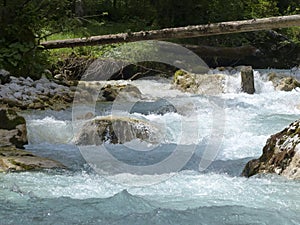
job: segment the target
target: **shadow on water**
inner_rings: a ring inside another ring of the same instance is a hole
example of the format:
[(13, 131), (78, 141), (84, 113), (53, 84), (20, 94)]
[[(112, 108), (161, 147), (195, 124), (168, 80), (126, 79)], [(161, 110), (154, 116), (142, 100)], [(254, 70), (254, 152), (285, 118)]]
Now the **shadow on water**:
[(148, 225), (146, 224), (168, 225), (175, 224), (179, 225), (224, 224), (230, 225), (247, 224), (256, 225), (269, 224), (280, 225), (284, 224), (288, 225), (292, 224), (296, 224), (296, 221), (300, 221), (299, 215), (296, 211), (284, 209), (279, 210), (273, 209), (265, 209), (233, 205), (213, 206), (190, 208), (182, 210), (167, 208), (162, 208), (154, 203), (139, 196), (133, 195), (124, 190), (111, 197), (107, 198), (74, 199), (62, 197), (52, 199), (44, 198), (33, 198), (26, 201), (12, 202), (9, 201), (0, 205), (0, 224), (6, 225), (15, 224), (31, 225), (40, 224), (58, 224), (62, 225), (73, 224), (90, 225), (115, 224)]
[[(105, 145), (107, 150), (117, 159), (129, 165), (138, 166), (144, 166), (158, 163), (171, 155), (174, 150), (175, 152), (177, 145), (175, 144), (162, 144), (150, 151), (135, 151), (123, 145), (118, 145), (108, 144), (110, 145)], [(59, 161), (69, 168), (72, 172), (81, 171), (91, 172), (93, 171), (81, 154), (77, 146), (69, 145), (56, 145), (54, 149), (54, 145), (49, 145), (48, 149), (46, 145), (41, 147), (35, 146), (27, 146), (27, 150), (28, 150), (37, 155), (50, 158)], [(203, 171), (200, 173), (209, 173), (226, 174), (230, 176), (240, 176), (245, 164), (253, 158), (249, 158), (244, 158), (232, 160), (215, 160)], [(196, 146), (188, 146), (195, 149), (194, 153), (187, 163), (183, 166), (182, 170), (186, 170), (199, 171), (199, 164), (202, 158), (203, 153), (207, 144), (203, 143)]]

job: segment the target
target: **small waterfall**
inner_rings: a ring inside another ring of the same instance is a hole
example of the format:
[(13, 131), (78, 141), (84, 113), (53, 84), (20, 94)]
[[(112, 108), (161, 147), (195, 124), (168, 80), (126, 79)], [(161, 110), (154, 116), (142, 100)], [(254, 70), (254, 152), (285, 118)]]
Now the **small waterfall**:
[(46, 118), (40, 119), (26, 120), (27, 124), (27, 132), (29, 144), (33, 145), (36, 144), (46, 143), (53, 144), (64, 144), (68, 143), (72, 140), (73, 136), (73, 132), (72, 125), (71, 121), (68, 121), (58, 120), (53, 117), (49, 117), (47, 116)]

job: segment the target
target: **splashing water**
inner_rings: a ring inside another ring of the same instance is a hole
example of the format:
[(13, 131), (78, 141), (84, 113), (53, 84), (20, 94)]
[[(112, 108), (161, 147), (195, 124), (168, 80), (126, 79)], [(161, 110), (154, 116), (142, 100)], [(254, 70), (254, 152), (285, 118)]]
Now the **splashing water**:
[[(74, 132), (72, 128), (70, 110), (62, 112), (47, 111), (42, 114), (27, 115), (29, 144), (27, 149), (37, 154), (59, 160), (71, 169), (67, 171), (54, 171), (32, 172), (0, 174), (0, 224), (279, 224), (300, 224), (300, 197), (298, 181), (289, 181), (277, 176), (271, 175), (247, 179), (239, 176), (246, 162), (261, 155), (263, 146), (270, 135), (279, 131), (293, 121), (299, 118), (300, 109), (299, 105), (300, 99), (299, 90), (288, 92), (275, 91), (270, 83), (256, 70), (255, 75), (257, 92), (253, 95), (241, 94), (239, 88), (240, 82), (238, 73), (227, 76), (225, 92), (215, 97), (217, 103), (220, 99), (224, 102), (225, 124), (220, 149), (215, 159), (205, 171), (199, 171), (198, 164), (209, 140), (210, 142), (213, 111), (207, 97), (202, 95), (195, 96), (184, 94), (174, 89), (164, 81), (141, 80), (129, 82), (138, 87), (147, 100), (155, 100), (162, 97), (167, 98), (176, 103), (177, 112), (172, 112), (161, 115), (155, 114), (144, 115), (137, 112), (130, 115), (138, 118), (142, 118), (165, 127), (165, 135), (160, 148), (168, 153), (181, 137), (180, 120), (189, 121), (190, 136), (179, 142), (185, 145), (198, 145), (193, 156), (181, 171), (175, 172), (167, 180), (151, 185), (139, 186), (127, 186), (121, 183), (114, 183), (113, 180), (95, 173), (86, 163), (73, 141)], [(112, 175), (119, 180), (136, 180), (148, 184), (151, 180), (155, 181), (165, 174), (146, 175), (123, 174)], [(151, 162), (157, 156), (149, 154), (146, 159), (129, 152), (124, 154), (122, 145), (113, 145), (112, 150), (123, 155), (125, 161), (130, 160), (134, 163), (139, 163), (141, 159)], [(189, 103), (192, 97), (194, 110), (190, 112), (191, 107)], [(99, 116), (105, 116), (106, 112), (98, 110)], [(143, 144), (133, 139), (133, 144)], [(129, 115), (129, 112), (119, 112), (123, 115)]]

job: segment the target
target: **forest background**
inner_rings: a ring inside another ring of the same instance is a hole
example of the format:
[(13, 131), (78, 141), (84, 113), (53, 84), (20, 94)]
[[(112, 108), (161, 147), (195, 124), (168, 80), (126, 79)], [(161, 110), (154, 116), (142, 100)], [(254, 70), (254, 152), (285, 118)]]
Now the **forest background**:
[[(72, 58), (80, 58), (86, 61), (100, 56), (116, 45), (111, 45), (92, 47), (80, 47), (71, 49), (43, 50), (40, 42), (47, 40), (53, 40), (96, 35), (159, 29), (169, 27), (174, 27), (249, 19), (254, 19), (274, 16), (300, 14), (300, 0), (184, 0), (56, 0), (0, 0), (0, 68), (7, 70), (15, 76), (30, 76), (37, 79), (47, 70), (54, 74)], [(243, 46), (251, 46), (259, 49), (261, 54), (253, 58), (238, 59), (217, 59), (213, 57), (205, 59), (209, 66), (235, 66), (247, 62), (255, 64), (255, 58), (265, 58), (260, 67), (275, 66), (282, 68), (297, 66), (300, 41), (300, 27), (293, 28), (281, 29), (273, 31), (265, 31), (177, 40), (169, 40), (181, 44), (197, 46), (226, 47), (236, 48)]]

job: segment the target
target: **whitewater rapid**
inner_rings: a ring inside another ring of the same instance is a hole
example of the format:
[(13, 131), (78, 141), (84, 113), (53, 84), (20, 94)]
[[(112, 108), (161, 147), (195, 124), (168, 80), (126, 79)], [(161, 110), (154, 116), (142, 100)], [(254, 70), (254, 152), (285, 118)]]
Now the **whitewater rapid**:
[[(116, 182), (108, 177), (104, 177), (94, 172), (83, 158), (73, 140), (74, 132), (72, 121), (72, 109), (59, 112), (49, 111), (26, 114), (29, 143), (27, 149), (37, 154), (59, 160), (71, 169), (66, 171), (49, 171), (0, 174), (0, 200), (8, 202), (0, 207), (0, 224), (9, 224), (13, 217), (19, 215), (19, 221), (23, 224), (36, 224), (40, 221), (50, 224), (61, 218), (61, 224), (221, 224), (299, 224), (300, 196), (298, 181), (291, 181), (272, 175), (249, 178), (239, 177), (246, 162), (261, 155), (263, 146), (270, 135), (281, 130), (299, 117), (300, 111), (300, 99), (299, 88), (290, 92), (275, 91), (271, 82), (267, 81), (265, 71), (255, 71), (255, 80), (256, 94), (250, 95), (240, 92), (240, 80), (239, 73), (227, 74), (224, 93), (214, 96), (185, 94), (173, 88), (170, 80), (149, 80), (123, 81), (138, 87), (145, 99), (149, 101), (164, 98), (175, 105), (179, 110), (161, 115), (154, 114), (144, 115), (139, 113), (117, 112), (123, 115), (143, 119), (161, 125), (165, 130), (165, 135), (160, 148), (166, 151), (173, 145), (198, 145), (194, 156), (182, 170), (173, 173), (163, 181), (149, 185), (149, 180), (157, 181), (161, 175), (146, 175), (122, 174), (114, 175), (117, 180), (144, 180), (146, 185), (132, 186)], [(212, 163), (203, 171), (199, 171), (199, 161), (209, 142), (216, 142), (218, 147), (217, 154)], [(99, 103), (98, 116), (105, 116), (109, 110), (101, 110), (104, 106)], [(219, 128), (222, 134), (215, 138), (212, 134)], [(122, 145), (114, 145), (114, 150), (122, 152)], [(182, 121), (188, 124), (188, 129), (182, 130)], [(15, 213), (5, 214), (4, 211), (16, 209)], [(182, 139), (182, 132), (189, 134)], [(134, 158), (132, 153), (124, 157)], [(219, 114), (213, 108), (217, 107)]]

